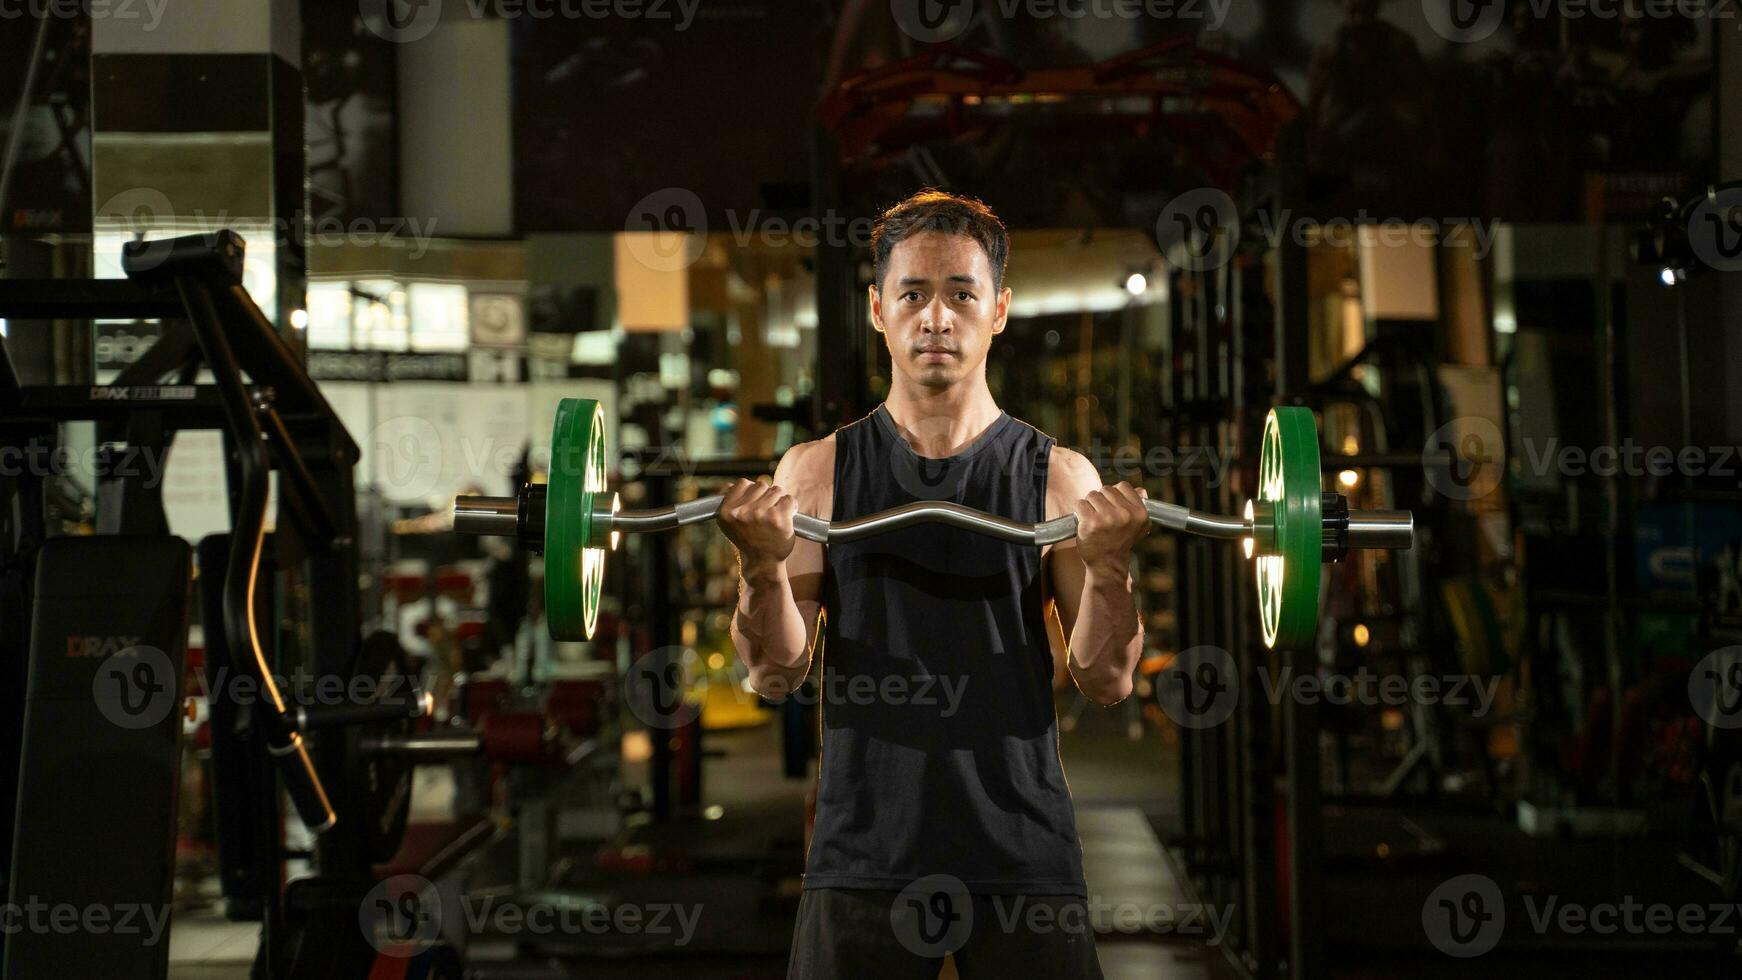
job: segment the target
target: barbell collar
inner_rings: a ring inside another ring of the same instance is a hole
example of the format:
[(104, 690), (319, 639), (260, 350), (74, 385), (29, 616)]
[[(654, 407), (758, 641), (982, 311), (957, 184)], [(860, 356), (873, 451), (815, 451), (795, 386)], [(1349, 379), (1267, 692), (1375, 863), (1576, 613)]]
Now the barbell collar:
[(1409, 549), (1413, 542), (1413, 514), (1404, 510), (1349, 511), (1347, 530), (1347, 546), (1352, 549)]
[(472, 496), (458, 496), (455, 500), (453, 512), (455, 531), (462, 534), (486, 536), (516, 536), (520, 519), (519, 501), (514, 497)]

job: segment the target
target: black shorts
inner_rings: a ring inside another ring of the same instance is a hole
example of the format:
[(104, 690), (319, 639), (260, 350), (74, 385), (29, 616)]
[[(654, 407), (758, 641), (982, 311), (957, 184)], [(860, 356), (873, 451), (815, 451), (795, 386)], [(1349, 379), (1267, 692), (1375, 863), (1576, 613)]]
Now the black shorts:
[(1102, 975), (1084, 899), (1074, 896), (982, 895), (918, 895), (890, 890), (815, 888), (802, 893), (787, 974), (788, 980), (903, 980), (909, 978), (936, 980), (946, 954), (952, 955), (961, 979), (1043, 976), (1060, 980), (1101, 980)]

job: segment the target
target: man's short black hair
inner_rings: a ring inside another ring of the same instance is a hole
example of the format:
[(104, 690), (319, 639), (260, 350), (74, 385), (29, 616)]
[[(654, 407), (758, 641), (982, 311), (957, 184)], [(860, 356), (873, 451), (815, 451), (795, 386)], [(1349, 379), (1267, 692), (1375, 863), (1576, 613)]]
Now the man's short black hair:
[(897, 244), (916, 234), (933, 231), (965, 236), (979, 244), (988, 259), (993, 274), (995, 290), (1002, 289), (1010, 243), (1005, 225), (987, 205), (976, 199), (929, 188), (912, 195), (887, 209), (879, 216), (873, 230), (871, 243), (877, 287), (881, 291), (892, 251)]

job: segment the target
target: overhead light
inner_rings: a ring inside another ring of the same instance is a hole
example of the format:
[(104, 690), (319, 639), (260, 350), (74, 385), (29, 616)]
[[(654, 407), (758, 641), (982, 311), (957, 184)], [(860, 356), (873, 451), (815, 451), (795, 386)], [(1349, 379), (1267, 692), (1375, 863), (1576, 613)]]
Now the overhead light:
[(289, 320), (292, 328), (298, 330), (306, 330), (309, 318), (306, 310), (298, 308), (291, 310)]
[(1675, 286), (1685, 278), (1685, 275), (1675, 268), (1670, 266), (1664, 266), (1660, 272), (1660, 281), (1666, 286)]
[(1347, 488), (1352, 488), (1356, 486), (1359, 480), (1359, 475), (1357, 471), (1353, 469), (1346, 469), (1339, 472), (1338, 477), (1338, 482), (1343, 486)]
[(1141, 295), (1148, 289), (1147, 278), (1141, 273), (1134, 272), (1128, 276), (1125, 282), (1125, 289), (1132, 296)]

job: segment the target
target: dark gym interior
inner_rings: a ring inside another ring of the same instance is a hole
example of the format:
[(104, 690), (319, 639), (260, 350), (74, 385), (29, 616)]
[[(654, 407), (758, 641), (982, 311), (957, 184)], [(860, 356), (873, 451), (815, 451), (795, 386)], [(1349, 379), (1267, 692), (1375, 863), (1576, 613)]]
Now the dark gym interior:
[(1742, 976), (1742, 10), (1719, 0), (0, 0), (0, 980), (496, 980), (917, 977), (1310, 978)]

